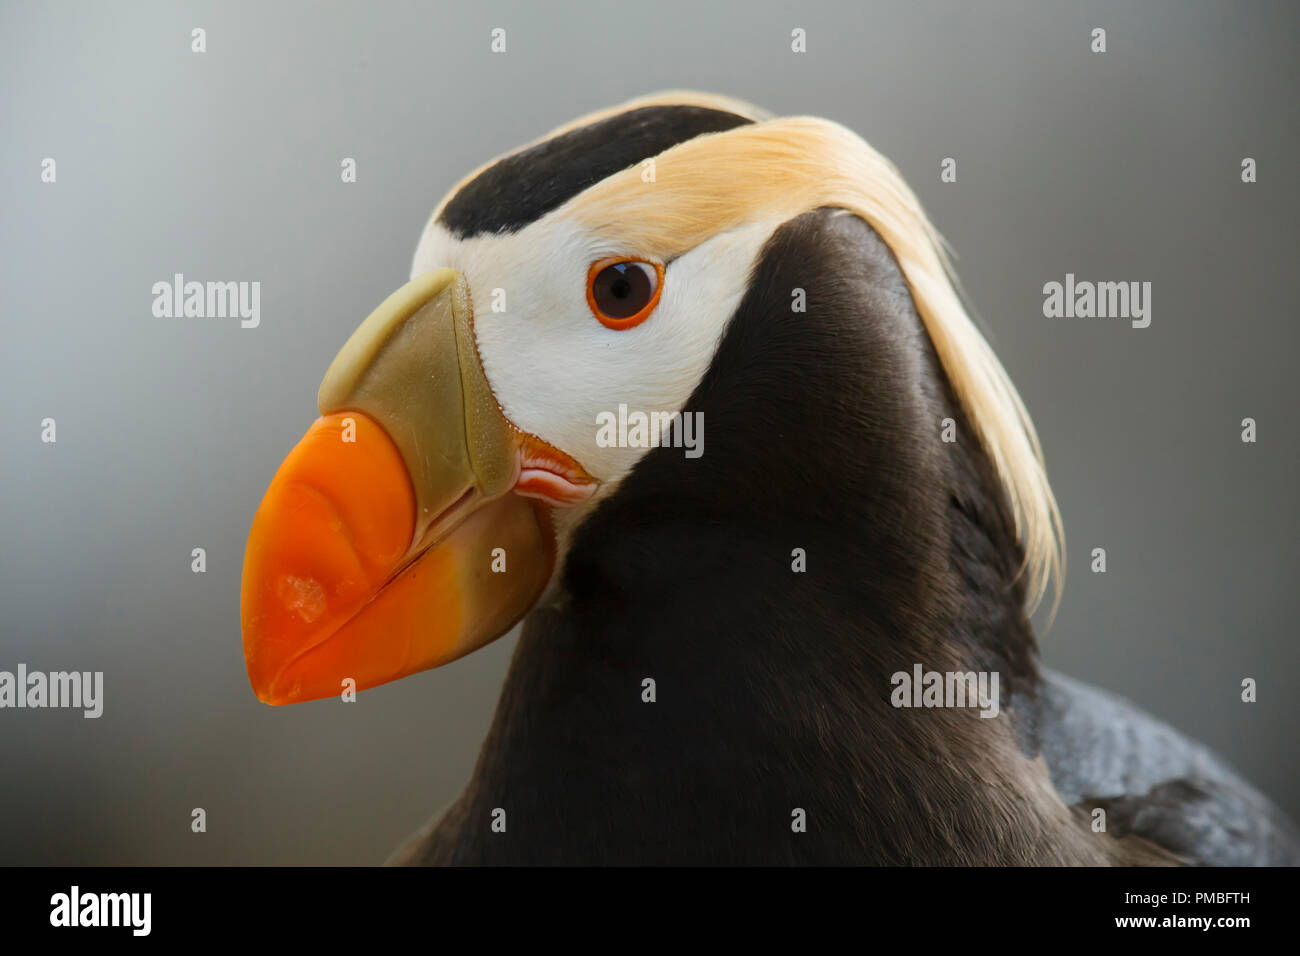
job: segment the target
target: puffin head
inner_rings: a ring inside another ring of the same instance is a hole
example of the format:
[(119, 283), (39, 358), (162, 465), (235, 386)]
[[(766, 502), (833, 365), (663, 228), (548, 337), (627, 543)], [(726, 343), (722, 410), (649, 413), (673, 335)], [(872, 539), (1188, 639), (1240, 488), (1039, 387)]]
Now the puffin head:
[[(781, 225), (817, 209), (839, 210), (865, 220), (892, 250), (940, 362), (1004, 488), (1024, 550), (1029, 594), (1037, 599), (1058, 559), (1056, 511), (1032, 429), (1015, 390), (955, 295), (938, 239), (894, 167), (848, 129), (819, 118), (776, 119), (738, 100), (668, 92), (586, 116), (478, 169), (450, 191), (435, 210), (416, 250), (410, 279), (361, 323), (329, 366), (318, 392), (319, 417), (278, 469), (252, 522), (243, 567), (241, 614), (245, 656), (253, 690), (268, 704), (294, 703), (370, 687), (452, 661), (504, 634), (538, 604), (561, 599), (558, 570), (583, 523), (619, 490), (652, 448), (648, 441), (610, 441), (609, 423), (622, 407), (678, 428), (754, 278), (755, 266)], [(797, 330), (801, 289), (780, 290)]]

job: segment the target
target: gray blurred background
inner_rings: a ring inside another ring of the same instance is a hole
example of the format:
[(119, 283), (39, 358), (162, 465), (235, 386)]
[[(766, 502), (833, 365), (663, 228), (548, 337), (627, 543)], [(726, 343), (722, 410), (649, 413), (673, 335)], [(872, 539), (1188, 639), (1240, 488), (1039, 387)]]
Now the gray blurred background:
[[(1059, 617), (1042, 644), (1048, 664), (1119, 692), (1215, 748), (1295, 816), (1300, 816), (1296, 736), (1297, 338), (1297, 56), (1300, 10), (1294, 3), (763, 2), (566, 5), (469, 3), (4, 3), (0, 15), (0, 167), (3, 173), (0, 395), (0, 668), (104, 670), (106, 711), (98, 721), (67, 711), (0, 710), (0, 863), (373, 863), (457, 795), (469, 775), (514, 645), (513, 635), (449, 667), (363, 693), (353, 706), (330, 700), (275, 710), (256, 701), (245, 675), (239, 632), (239, 571), (250, 518), (280, 460), (314, 417), (318, 381), (348, 332), (407, 275), (415, 242), (437, 198), (472, 167), (581, 113), (664, 87), (732, 93), (781, 114), (816, 113), (850, 125), (897, 163), (955, 249), (962, 281), (1038, 425), (1066, 525), (1070, 567)], [(1082, 279), (1152, 281), (1153, 323), (1042, 318), (1042, 285), (1070, 272)], [(179, 272), (193, 279), (262, 282), (261, 328), (241, 330), (237, 319), (154, 319), (151, 286)], [(1107, 548), (1109, 573), (1089, 573), (1091, 548)], [(1239, 702), (1242, 677), (1259, 680), (1259, 703)], [(341, 158), (356, 157), (359, 182), (340, 183)], [(958, 182), (939, 182), (940, 159), (958, 159)], [(1258, 420), (1259, 443), (1241, 444), (1240, 420)], [(489, 53), (489, 32), (507, 29), (508, 53)], [(208, 833), (190, 833), (191, 808), (207, 809)], [(1239, 181), (1244, 156), (1258, 160), (1258, 184)], [(1089, 52), (1094, 26), (1107, 28), (1108, 53)], [(41, 444), (40, 421), (57, 419), (58, 444)], [(191, 28), (207, 29), (207, 53), (190, 53)], [(40, 183), (42, 158), (57, 159), (57, 184)], [(790, 53), (792, 28), (807, 30), (808, 53)], [(191, 573), (193, 547), (207, 549), (208, 573)]]

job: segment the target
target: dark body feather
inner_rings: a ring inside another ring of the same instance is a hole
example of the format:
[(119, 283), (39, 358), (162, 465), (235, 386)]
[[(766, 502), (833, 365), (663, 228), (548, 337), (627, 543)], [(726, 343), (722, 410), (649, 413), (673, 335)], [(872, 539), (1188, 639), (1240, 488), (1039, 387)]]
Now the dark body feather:
[(1137, 834), (1192, 861), (1215, 866), (1300, 866), (1300, 834), (1284, 814), (1211, 751), (1116, 696), (1050, 671), (1044, 671), (1033, 705), (1039, 730), (1037, 741), (1048, 764), (1054, 786), (1064, 801), (1087, 809), (1104, 808), (1111, 832)]
[[(1044, 697), (1017, 572), (1022, 561), (1004, 494), (947, 383), (890, 250), (862, 220), (820, 209), (788, 222), (771, 237), (710, 368), (685, 410), (704, 413), (708, 437), (704, 457), (690, 460), (675, 448), (655, 448), (577, 531), (564, 567), (562, 600), (529, 615), (490, 732), (464, 796), (393, 858), (404, 863), (495, 864), (1073, 864), (1178, 862), (1175, 857), (1135, 834), (1091, 832), (1087, 806), (1066, 807), (1048, 777), (1092, 738), (1069, 719), (1072, 689), (1052, 684)], [(933, 671), (999, 671), (1003, 712), (986, 720), (972, 708), (894, 709), (890, 675), (918, 663)], [(1068, 803), (1089, 794), (1089, 780), (1060, 767)], [(956, 444), (939, 440), (945, 416), (959, 423)], [(791, 312), (791, 289), (807, 290), (807, 313)], [(793, 548), (806, 549), (807, 572), (791, 571)], [(807, 832), (791, 832), (794, 808), (806, 810)], [(490, 828), (494, 807), (508, 814), (505, 834)], [(642, 679), (656, 681), (657, 702), (642, 702)], [(1126, 779), (1096, 764), (1095, 781)], [(1195, 859), (1195, 846), (1171, 848)]]

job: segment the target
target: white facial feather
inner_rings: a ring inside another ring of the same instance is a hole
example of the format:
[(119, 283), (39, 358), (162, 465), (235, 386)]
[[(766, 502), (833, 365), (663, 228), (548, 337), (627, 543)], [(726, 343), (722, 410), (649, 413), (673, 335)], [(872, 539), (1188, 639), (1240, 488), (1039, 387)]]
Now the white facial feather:
[[(468, 281), (474, 308), (474, 324), (481, 363), (504, 413), (517, 426), (569, 454), (602, 483), (601, 496), (612, 491), (649, 449), (637, 447), (601, 447), (597, 441), (599, 415), (626, 405), (629, 412), (687, 412), (686, 403), (709, 366), (723, 332), (745, 292), (757, 254), (778, 223), (756, 221), (711, 238), (666, 265), (661, 299), (653, 313), (638, 326), (622, 330), (608, 329), (593, 316), (586, 299), (587, 275), (592, 262), (611, 255), (639, 255), (639, 250), (620, 245), (615, 237), (592, 237), (558, 213), (546, 216), (516, 233), (458, 239), (437, 223), (429, 225), (415, 253), (412, 276), (443, 266), (459, 269)], [(505, 311), (492, 311), (496, 290), (504, 290)]]

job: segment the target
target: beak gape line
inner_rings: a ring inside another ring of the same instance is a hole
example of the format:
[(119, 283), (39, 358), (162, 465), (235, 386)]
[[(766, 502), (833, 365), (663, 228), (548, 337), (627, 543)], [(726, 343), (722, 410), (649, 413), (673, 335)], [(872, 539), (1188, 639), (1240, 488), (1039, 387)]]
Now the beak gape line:
[[(255, 515), (246, 548), (241, 595), (244, 650), (253, 690), (266, 703), (284, 704), (340, 694), (349, 678), (360, 690), (453, 660), (506, 633), (536, 602), (551, 577), (555, 554), (548, 509), (586, 499), (597, 485), (570, 457), (515, 428), (501, 412), (478, 360), (468, 288), (459, 273), (443, 269), (421, 275), (393, 294), (358, 327), (332, 363), (319, 389), (320, 417), (282, 464)], [(510, 555), (509, 573), (492, 573), (492, 554), (502, 548)]]

